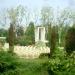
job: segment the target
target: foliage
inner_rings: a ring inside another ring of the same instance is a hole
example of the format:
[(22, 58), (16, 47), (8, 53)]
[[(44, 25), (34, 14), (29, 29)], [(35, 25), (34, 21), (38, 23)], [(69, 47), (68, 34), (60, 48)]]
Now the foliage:
[[(52, 58), (48, 59), (49, 58), (35, 59), (29, 59), (19, 58), (15, 55), (11, 55), (10, 53), (4, 52), (0, 52), (0, 67), (1, 71), (0, 69), (0, 75), (68, 75), (66, 74), (70, 75), (74, 75), (75, 73), (75, 52), (72, 52), (74, 53), (70, 56), (66, 56), (66, 54), (65, 50), (61, 49), (63, 50), (58, 49), (54, 52), (54, 56), (53, 54)], [(2, 70), (3, 68), (3, 72)]]
[(0, 29), (0, 37), (7, 37), (7, 35), (8, 31), (4, 29)]
[(6, 41), (5, 39), (4, 39), (0, 39), (0, 42), (3, 46)]
[(44, 6), (41, 10), (41, 21), (42, 25), (44, 25), (45, 26), (50, 24), (51, 22), (52, 24), (53, 18), (53, 9), (52, 8), (48, 6)]
[(19, 36), (23, 36), (24, 34), (24, 30), (22, 26), (17, 26), (16, 30), (17, 38)]
[(22, 45), (20, 46), (25, 46), (32, 45), (32, 40), (28, 40), (31, 38), (27, 36), (20, 36), (22, 37), (17, 37), (15, 40), (15, 44)]
[(9, 70), (13, 70), (16, 69), (17, 65), (16, 66), (17, 63), (13, 61), (18, 61), (16, 60), (17, 56), (16, 55), (12, 55), (6, 52), (2, 51), (0, 51), (0, 73), (3, 73)]
[(40, 58), (49, 58), (50, 57), (50, 53), (41, 53), (39, 57)]
[[(45, 62), (45, 60), (40, 61), (42, 60), (36, 59), (32, 61), (32, 59), (28, 60), (27, 59), (22, 59), (22, 58), (20, 59), (20, 58), (18, 58), (16, 55), (11, 55), (10, 53), (4, 52), (2, 51), (2, 52), (0, 52), (0, 75), (49, 75), (47, 74), (47, 71), (45, 71), (45, 69), (43, 69), (42, 64), (43, 62)], [(44, 61), (42, 62), (42, 61)]]
[(73, 26), (71, 29), (70, 27), (66, 35), (65, 42), (65, 49), (68, 54), (71, 54), (74, 50), (75, 52), (75, 28)]
[(18, 34), (21, 34), (15, 38), (14, 44), (17, 44), (23, 46), (31, 45), (35, 43), (35, 37), (34, 28), (34, 24), (35, 23), (31, 22), (30, 23), (25, 32), (24, 32), (23, 28), (21, 28), (18, 30)]
[(74, 69), (75, 65), (75, 55), (73, 54), (75, 54), (74, 52), (71, 56), (67, 56), (65, 50), (57, 49), (52, 57), (53, 58), (48, 59), (50, 60), (46, 62), (42, 65), (45, 67), (49, 70), (49, 74), (52, 75), (68, 75), (66, 74), (70, 75), (74, 75), (75, 73), (75, 67)]

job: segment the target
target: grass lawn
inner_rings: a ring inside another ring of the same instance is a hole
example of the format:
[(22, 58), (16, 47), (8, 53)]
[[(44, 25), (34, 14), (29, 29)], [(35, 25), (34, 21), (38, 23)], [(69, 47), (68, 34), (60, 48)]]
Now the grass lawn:
[(44, 58), (45, 59), (29, 59), (19, 58), (16, 56), (11, 56), (9, 53), (3, 52), (1, 53), (0, 54), (0, 75), (48, 75), (48, 73), (47, 69), (44, 65), (45, 62), (48, 62), (48, 59)]
[(47, 68), (46, 70), (45, 66), (43, 66), (44, 63), (48, 61), (48, 59), (20, 59), (18, 62), (20, 63), (18, 67), (20, 71), (19, 75), (21, 72), (21, 75), (48, 75)]
[(63, 58), (65, 59), (59, 59), (58, 57), (53, 59), (54, 58), (50, 59), (49, 59), (45, 57), (46, 58), (31, 59), (19, 58), (15, 55), (11, 55), (10, 53), (4, 52), (0, 52), (0, 75), (75, 75), (75, 65), (73, 61), (72, 63), (72, 58), (67, 59)]

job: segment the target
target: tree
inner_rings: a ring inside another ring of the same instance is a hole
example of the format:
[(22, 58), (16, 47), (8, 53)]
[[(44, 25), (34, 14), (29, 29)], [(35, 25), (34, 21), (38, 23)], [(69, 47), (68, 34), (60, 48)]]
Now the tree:
[(9, 52), (12, 53), (13, 53), (14, 49), (14, 40), (16, 33), (15, 35), (16, 28), (16, 24), (18, 15), (16, 9), (11, 8), (13, 9), (8, 10), (8, 14), (10, 23), (9, 33), (8, 37), (9, 47)]
[(0, 31), (0, 37), (7, 37), (8, 33), (8, 30), (1, 28)]
[(36, 8), (33, 12), (33, 17), (35, 26), (36, 25), (38, 25), (40, 17), (40, 14), (37, 10), (36, 12)]
[(22, 26), (24, 23), (25, 21), (26, 26), (28, 24), (29, 20), (29, 13), (26, 7), (25, 9), (23, 6), (19, 5), (18, 7), (9, 9), (8, 12), (9, 19), (10, 23), (15, 23), (14, 29), (15, 27), (15, 33), (17, 29), (17, 27), (18, 27)]
[(24, 34), (24, 30), (23, 26), (18, 26), (16, 30), (16, 32), (17, 38), (19, 36), (23, 36)]
[[(12, 31), (13, 31), (13, 28), (14, 28), (14, 32), (12, 32), (12, 34), (14, 33), (14, 36), (12, 35), (12, 37), (11, 40), (13, 40), (13, 37), (15, 39), (16, 38), (16, 32), (18, 35), (22, 35), (23, 29), (19, 26), (22, 25), (22, 22), (23, 22), (26, 13), (25, 12), (27, 11), (24, 9), (24, 7), (20, 5), (17, 8), (12, 8), (8, 10), (8, 17), (9, 17), (9, 21), (10, 21), (11, 25), (10, 25), (10, 29), (12, 28)], [(11, 33), (11, 31), (9, 30), (9, 33)], [(11, 47), (11, 43), (9, 42), (10, 43), (10, 47)], [(10, 37), (10, 34), (9, 34), (9, 37)], [(21, 31), (19, 32), (19, 31)], [(19, 27), (19, 28), (18, 27)], [(20, 29), (19, 29), (20, 28)]]
[(57, 20), (58, 26), (59, 28), (58, 29), (59, 33), (58, 31), (59, 35), (59, 45), (62, 46), (63, 46), (63, 45), (65, 41), (64, 42), (65, 36), (67, 34), (65, 34), (67, 31), (70, 25), (72, 25), (72, 22), (74, 18), (73, 14), (74, 16), (74, 14), (72, 10), (68, 8), (65, 8), (65, 9), (60, 12), (60, 14), (58, 11)]
[(34, 29), (35, 31), (34, 27), (34, 23), (32, 22), (31, 21), (25, 32), (25, 35), (24, 35), (17, 37), (16, 41), (15, 39), (15, 44), (20, 44), (18, 45), (26, 46), (35, 44), (35, 36)]
[(26, 12), (27, 14), (26, 8), (25, 8), (21, 5), (20, 5), (16, 7), (15, 12), (16, 10), (18, 17), (17, 15), (17, 20), (16, 25), (22, 25), (22, 23), (24, 19), (25, 16), (26, 18)]
[(67, 32), (65, 40), (65, 49), (68, 54), (71, 54), (74, 50), (75, 52), (75, 28), (73, 27), (69, 28), (69, 30)]
[(7, 24), (8, 26), (8, 20), (7, 11), (8, 10), (4, 9), (0, 11), (0, 28), (3, 28), (7, 29), (8, 28)]
[(57, 26), (53, 26), (49, 25), (48, 28), (48, 32), (47, 36), (49, 43), (48, 41), (48, 45), (50, 48), (50, 56), (52, 56), (54, 52), (54, 51), (56, 48), (57, 43), (58, 39), (58, 33)]
[(42, 25), (46, 26), (47, 25), (51, 24), (53, 19), (53, 11), (51, 7), (47, 6), (48, 7), (43, 7), (41, 11), (41, 19)]
[(57, 26), (53, 26), (49, 25), (48, 28), (48, 35), (47, 33), (48, 41), (49, 41), (48, 44), (50, 48), (50, 56), (52, 56), (56, 48), (57, 43), (58, 39), (58, 33)]
[(15, 34), (13, 24), (10, 24), (9, 33), (9, 38), (8, 36), (9, 42), (9, 52), (12, 53), (13, 53), (14, 47), (14, 38)]
[[(47, 6), (46, 6), (42, 8), (41, 13), (41, 22), (44, 27), (45, 25), (46, 33), (48, 33), (48, 25), (51, 25), (52, 27), (53, 17), (53, 9), (51, 7)], [(47, 34), (45, 35), (46, 37), (47, 40)]]
[(29, 42), (30, 40), (32, 45), (33, 44), (35, 43), (35, 36), (34, 29), (35, 31), (34, 27), (34, 23), (32, 22), (30, 22), (29, 27), (28, 25), (27, 29), (25, 33), (25, 36), (29, 38)]

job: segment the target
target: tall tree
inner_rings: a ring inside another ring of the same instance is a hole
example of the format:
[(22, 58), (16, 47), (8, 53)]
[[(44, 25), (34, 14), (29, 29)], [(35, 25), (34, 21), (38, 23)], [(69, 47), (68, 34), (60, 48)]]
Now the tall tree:
[[(9, 36), (9, 48), (10, 52), (13, 52), (14, 48), (14, 41), (16, 34), (15, 35), (16, 30), (16, 26), (20, 24), (21, 24), (22, 20), (22, 16), (24, 15), (22, 10), (24, 10), (22, 8), (18, 7), (16, 8), (12, 8), (9, 10), (8, 11), (9, 20), (10, 22), (9, 34), (8, 38)], [(19, 19), (19, 17), (20, 17), (20, 18)]]
[(10, 24), (9, 33), (9, 38), (8, 36), (9, 42), (9, 52), (12, 53), (13, 53), (14, 47), (14, 36), (15, 34), (13, 24)]
[(25, 36), (29, 38), (29, 42), (30, 40), (32, 45), (33, 44), (35, 43), (35, 36), (34, 29), (35, 31), (34, 27), (34, 23), (32, 22), (30, 22), (29, 27), (28, 25), (27, 29), (25, 33)]
[(73, 27), (69, 28), (69, 30), (67, 32), (65, 40), (65, 49), (68, 54), (71, 54), (74, 50), (75, 52), (75, 28)]
[(52, 56), (56, 48), (56, 46), (58, 39), (58, 33), (57, 28), (58, 27), (49, 25), (48, 28), (48, 35), (47, 33), (48, 37), (48, 44), (50, 48), (50, 56)]

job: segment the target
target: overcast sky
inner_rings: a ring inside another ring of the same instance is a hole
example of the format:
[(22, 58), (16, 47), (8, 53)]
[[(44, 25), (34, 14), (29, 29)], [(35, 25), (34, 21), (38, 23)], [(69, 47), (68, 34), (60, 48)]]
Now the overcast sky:
[(56, 12), (58, 8), (61, 9), (65, 9), (63, 8), (69, 7), (75, 9), (75, 0), (0, 0), (0, 10), (1, 10), (14, 7), (14, 8), (18, 6), (18, 5), (22, 5), (28, 7), (30, 11), (34, 11), (34, 9), (37, 13), (43, 6), (49, 6), (55, 9), (56, 9)]
[(60, 7), (58, 8), (64, 8), (69, 6), (74, 7), (75, 5), (75, 0), (0, 0), (0, 9), (7, 8), (15, 7), (21, 4), (21, 5), (26, 6), (32, 10), (37, 9), (35, 8), (39, 9), (43, 6), (46, 5), (44, 6), (48, 5), (54, 8)]

